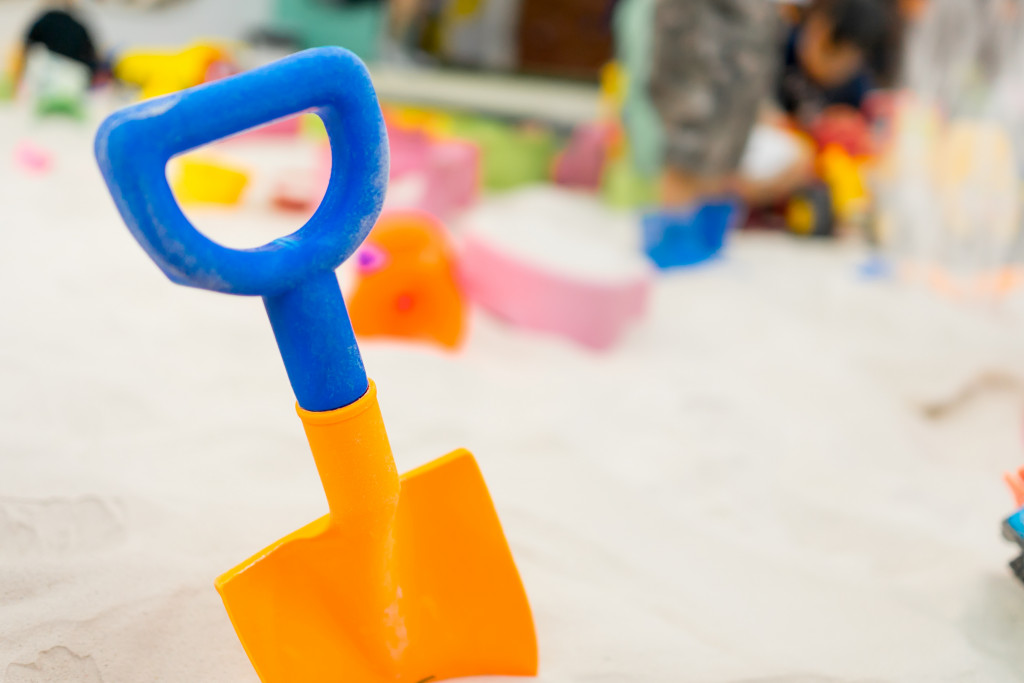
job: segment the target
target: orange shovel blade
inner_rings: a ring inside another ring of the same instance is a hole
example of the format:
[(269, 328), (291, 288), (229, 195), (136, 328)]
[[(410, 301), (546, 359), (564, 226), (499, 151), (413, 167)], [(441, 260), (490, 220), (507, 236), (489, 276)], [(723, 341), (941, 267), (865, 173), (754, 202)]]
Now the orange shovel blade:
[(472, 455), (462, 449), (402, 476), (391, 539), (371, 538), (358, 519), (351, 524), (332, 523), (331, 514), (304, 527), (218, 579), (217, 586), (245, 650), (264, 683), (383, 682), (416, 683), (472, 675), (535, 675), (537, 670), (536, 636), (527, 598), (484, 480)]

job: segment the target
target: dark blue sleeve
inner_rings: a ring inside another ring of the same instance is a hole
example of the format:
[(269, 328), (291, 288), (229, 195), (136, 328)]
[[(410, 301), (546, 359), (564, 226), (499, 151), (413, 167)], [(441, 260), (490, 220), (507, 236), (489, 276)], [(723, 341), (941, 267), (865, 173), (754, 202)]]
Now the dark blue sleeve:
[(861, 110), (866, 97), (874, 87), (871, 75), (867, 71), (863, 71), (846, 84), (828, 92), (826, 98), (829, 105), (847, 105)]

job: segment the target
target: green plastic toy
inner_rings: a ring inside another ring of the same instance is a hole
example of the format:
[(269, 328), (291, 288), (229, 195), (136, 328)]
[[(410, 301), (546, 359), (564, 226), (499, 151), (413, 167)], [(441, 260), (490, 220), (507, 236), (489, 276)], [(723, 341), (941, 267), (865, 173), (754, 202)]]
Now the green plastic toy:
[(559, 146), (554, 134), (544, 129), (518, 127), (481, 117), (458, 116), (452, 118), (449, 131), (451, 135), (477, 144), (481, 149), (484, 187), (489, 190), (501, 191), (532, 183), (547, 182), (550, 178), (552, 165)]
[(311, 47), (336, 45), (344, 47), (352, 51), (365, 61), (374, 61), (378, 58), (380, 38), (384, 31), (387, 18), (386, 4), (377, 2), (327, 2), (323, 0), (275, 0), (273, 24), (277, 30), (294, 35), (303, 47)]
[(0, 73), (0, 102), (13, 100), (14, 98), (15, 89), (13, 80), (7, 73)]
[(628, 156), (611, 162), (606, 166), (602, 179), (601, 193), (605, 202), (615, 208), (628, 209), (641, 208), (655, 204), (657, 199), (657, 191), (655, 179), (638, 171)]

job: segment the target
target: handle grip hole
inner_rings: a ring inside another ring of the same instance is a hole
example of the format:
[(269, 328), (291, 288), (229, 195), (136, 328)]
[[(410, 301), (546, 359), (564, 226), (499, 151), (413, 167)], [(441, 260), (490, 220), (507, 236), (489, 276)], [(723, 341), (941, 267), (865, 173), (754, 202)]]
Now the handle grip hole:
[(165, 169), (168, 182), (184, 214), (196, 229), (213, 241), (228, 248), (245, 249), (258, 247), (295, 232), (307, 222), (323, 200), (331, 173), (331, 152), (326, 137), (301, 134), (304, 129), (315, 128), (310, 119), (322, 127), (322, 122), (314, 112), (289, 117), (201, 147), (170, 159)]

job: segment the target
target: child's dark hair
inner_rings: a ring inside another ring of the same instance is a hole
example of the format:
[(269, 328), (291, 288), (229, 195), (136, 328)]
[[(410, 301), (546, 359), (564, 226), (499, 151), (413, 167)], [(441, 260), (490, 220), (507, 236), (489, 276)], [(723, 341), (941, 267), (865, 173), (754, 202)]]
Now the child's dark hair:
[(872, 55), (886, 44), (898, 21), (898, 14), (892, 0), (813, 0), (807, 15), (821, 14), (827, 18), (832, 27), (832, 41), (837, 44), (842, 43), (849, 44), (859, 49), (866, 55)]
[(832, 27), (832, 42), (836, 44), (850, 44), (862, 52), (878, 77), (883, 81), (891, 80), (895, 74), (903, 31), (902, 20), (895, 0), (813, 0), (806, 15), (817, 14), (823, 15)]

